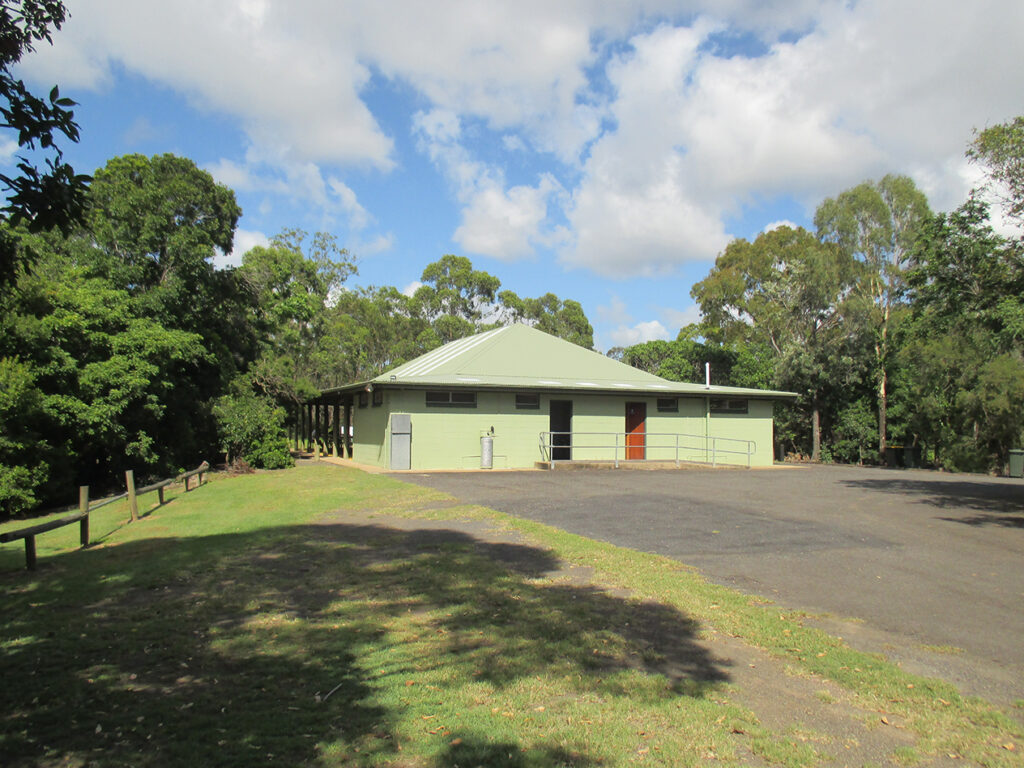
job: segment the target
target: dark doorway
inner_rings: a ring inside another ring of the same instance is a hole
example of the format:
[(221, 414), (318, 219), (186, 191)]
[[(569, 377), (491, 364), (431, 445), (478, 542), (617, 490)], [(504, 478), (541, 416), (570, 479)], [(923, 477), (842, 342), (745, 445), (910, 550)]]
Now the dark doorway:
[(625, 407), (626, 460), (645, 460), (645, 437), (646, 403), (638, 402), (626, 402)]
[(550, 400), (550, 414), (549, 429), (551, 433), (551, 460), (571, 460), (571, 441), (572, 401), (560, 400)]

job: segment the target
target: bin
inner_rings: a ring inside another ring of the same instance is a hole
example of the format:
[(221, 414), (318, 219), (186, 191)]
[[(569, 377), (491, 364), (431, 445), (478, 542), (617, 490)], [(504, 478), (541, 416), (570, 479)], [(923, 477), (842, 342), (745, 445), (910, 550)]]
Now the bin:
[(493, 466), (493, 436), (489, 434), (481, 436), (481, 469), (491, 469)]
[(1020, 478), (1024, 478), (1024, 450), (1020, 449), (1013, 449), (1009, 451), (1009, 473), (1010, 477)]
[(885, 452), (885, 463), (887, 467), (892, 468), (903, 467), (904, 450), (902, 445), (887, 445)]
[(903, 465), (907, 468), (921, 468), (922, 464), (922, 447), (919, 445), (908, 445), (904, 445), (903, 454)]

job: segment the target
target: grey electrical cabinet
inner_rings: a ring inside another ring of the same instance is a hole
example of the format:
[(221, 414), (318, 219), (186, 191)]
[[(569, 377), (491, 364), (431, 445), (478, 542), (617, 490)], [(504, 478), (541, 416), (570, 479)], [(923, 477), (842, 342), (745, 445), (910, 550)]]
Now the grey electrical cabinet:
[(407, 470), (411, 468), (411, 441), (412, 435), (410, 414), (393, 413), (391, 417), (391, 441), (390, 470)]

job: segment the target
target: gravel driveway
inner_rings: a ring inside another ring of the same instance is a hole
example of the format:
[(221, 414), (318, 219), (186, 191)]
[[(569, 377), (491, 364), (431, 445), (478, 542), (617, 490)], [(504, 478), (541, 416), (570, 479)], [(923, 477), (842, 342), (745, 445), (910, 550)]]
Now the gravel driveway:
[(1024, 696), (1024, 481), (927, 472), (818, 466), (764, 470), (617, 471), (593, 469), (547, 472), (477, 472), (392, 475), (397, 479), (444, 490), (459, 498), (618, 545), (665, 555), (697, 567), (713, 581), (772, 598), (781, 605), (823, 614), (816, 622), (861, 649), (883, 652), (911, 671), (947, 678), (966, 691), (1006, 704)]

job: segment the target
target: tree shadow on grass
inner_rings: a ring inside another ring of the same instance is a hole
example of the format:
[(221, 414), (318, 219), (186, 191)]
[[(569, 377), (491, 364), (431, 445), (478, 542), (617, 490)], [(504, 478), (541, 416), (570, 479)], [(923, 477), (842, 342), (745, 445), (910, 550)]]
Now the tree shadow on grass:
[(970, 480), (926, 479), (893, 477), (882, 478), (849, 479), (841, 481), (847, 486), (898, 495), (948, 511), (949, 514), (938, 519), (974, 526), (993, 525), (1007, 527), (1024, 527), (1024, 483), (968, 481)]
[[(146, 540), (72, 553), (43, 561), (36, 577), (15, 573), (0, 575), (2, 674), (0, 750), (5, 767), (57, 764), (180, 766), (381, 764), (406, 760), (398, 744), (408, 733), (408, 712), (425, 693), (474, 680), (498, 690), (544, 675), (570, 681), (574, 695), (635, 696), (621, 676), (637, 672), (649, 681), (643, 696), (701, 696), (728, 678), (723, 665), (696, 642), (697, 623), (670, 607), (618, 598), (592, 588), (551, 584), (537, 579), (559, 567), (551, 552), (531, 546), (489, 543), (454, 530), (397, 530), (380, 526), (335, 524), (284, 528), (200, 538)], [(494, 743), (477, 727), (422, 755), (442, 766), (462, 764), (461, 756), (514, 755), (498, 765), (589, 765), (591, 756), (544, 743)]]
[(486, 741), (471, 737), (465, 738), (456, 736), (451, 742), (435, 759), (434, 764), (439, 768), (474, 768), (479, 765), (489, 768), (531, 768), (535, 766), (586, 768), (598, 764), (579, 752), (557, 747), (538, 747), (525, 749), (516, 743)]

